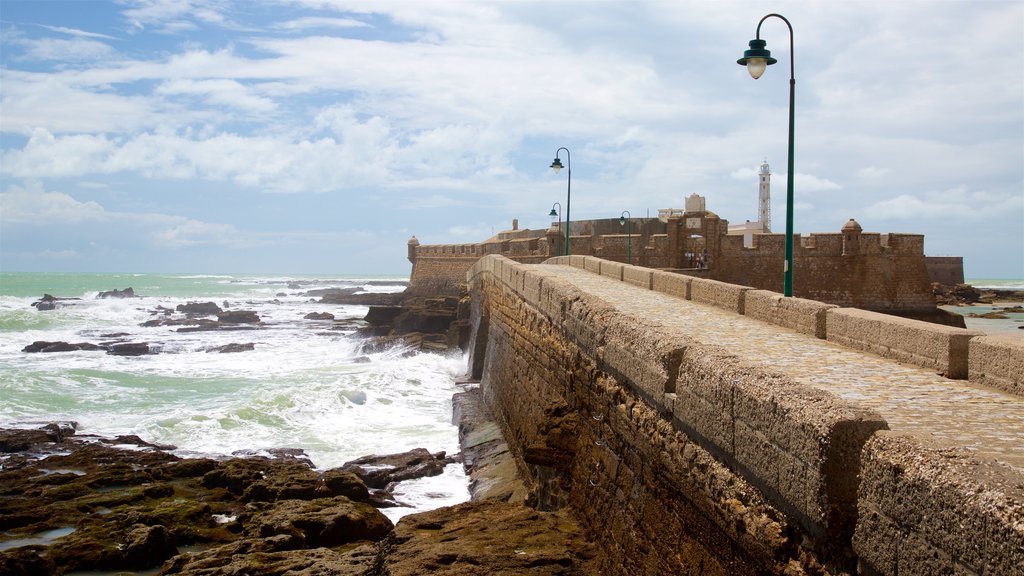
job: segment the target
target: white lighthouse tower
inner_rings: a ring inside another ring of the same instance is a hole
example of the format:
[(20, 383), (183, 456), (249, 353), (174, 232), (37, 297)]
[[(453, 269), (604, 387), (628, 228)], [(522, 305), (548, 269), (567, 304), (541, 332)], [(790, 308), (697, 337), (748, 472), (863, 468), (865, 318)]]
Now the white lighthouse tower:
[(770, 170), (766, 159), (760, 167), (759, 174), (759, 201), (758, 222), (761, 226), (763, 232), (767, 233), (771, 232), (770, 182)]

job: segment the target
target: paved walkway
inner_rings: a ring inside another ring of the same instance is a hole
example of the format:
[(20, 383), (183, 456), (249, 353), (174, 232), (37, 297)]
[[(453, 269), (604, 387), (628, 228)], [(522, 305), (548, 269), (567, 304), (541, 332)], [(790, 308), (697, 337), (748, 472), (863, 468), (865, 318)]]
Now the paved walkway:
[(892, 430), (909, 432), (944, 445), (967, 447), (986, 457), (991, 457), (1024, 471), (1024, 398), (959, 380), (946, 379), (930, 371), (855, 350), (710, 306), (651, 291), (568, 266), (536, 265), (537, 270), (553, 272), (588, 293), (600, 297), (622, 312), (654, 321), (705, 344), (721, 346), (751, 362), (788, 375), (802, 383), (828, 391), (844, 399), (875, 409), (888, 423)]

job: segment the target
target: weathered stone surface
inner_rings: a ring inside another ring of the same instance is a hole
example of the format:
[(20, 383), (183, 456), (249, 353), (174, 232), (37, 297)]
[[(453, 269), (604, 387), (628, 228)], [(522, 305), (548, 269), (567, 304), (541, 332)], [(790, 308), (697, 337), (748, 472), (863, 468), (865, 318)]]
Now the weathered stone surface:
[(433, 454), (422, 448), (418, 448), (400, 454), (380, 455), (372, 455), (360, 458), (347, 462), (340, 468), (344, 471), (351, 472), (361, 477), (369, 488), (386, 488), (389, 484), (419, 477), (440, 475), (447, 464), (453, 462), (453, 458), (448, 458), (444, 452)]
[(180, 304), (176, 306), (176, 311), (191, 315), (216, 315), (222, 312), (222, 308), (213, 302), (206, 302), (202, 303), (198, 302), (190, 302), (185, 304)]
[(255, 348), (255, 344), (250, 342), (251, 343), (232, 343), (220, 346), (209, 348), (205, 351), (208, 353), (235, 353), (249, 351), (253, 351)]
[(303, 319), (314, 320), (334, 320), (335, 316), (328, 312), (312, 312), (305, 315)]
[(121, 343), (112, 345), (108, 348), (107, 353), (112, 355), (121, 356), (138, 356), (155, 353), (146, 342), (140, 342), (136, 343)]
[(122, 290), (116, 289), (108, 291), (102, 291), (98, 293), (96, 297), (99, 299), (114, 298), (135, 298), (136, 296), (132, 287), (129, 287)]
[(260, 318), (255, 311), (239, 310), (229, 310), (217, 314), (218, 320), (221, 324), (254, 324), (260, 322)]
[(585, 575), (600, 573), (594, 560), (597, 553), (594, 547), (585, 541), (575, 520), (565, 512), (543, 513), (517, 503), (488, 501), (466, 503), (451, 507), (404, 517), (381, 545), (383, 558), (381, 573), (393, 576), (492, 574)]
[(291, 537), (295, 542), (294, 547), (305, 548), (334, 547), (362, 540), (378, 540), (392, 530), (393, 525), (389, 519), (369, 504), (355, 502), (343, 496), (310, 500), (279, 500), (273, 506), (252, 515), (246, 526), (246, 533), (252, 537), (266, 538), (281, 535)]

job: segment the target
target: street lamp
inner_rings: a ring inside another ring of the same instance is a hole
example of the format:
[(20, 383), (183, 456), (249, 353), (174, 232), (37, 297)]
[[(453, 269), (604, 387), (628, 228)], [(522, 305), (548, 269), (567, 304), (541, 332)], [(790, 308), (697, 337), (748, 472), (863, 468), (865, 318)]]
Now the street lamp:
[(772, 13), (763, 17), (758, 24), (755, 38), (749, 42), (749, 49), (745, 51), (743, 57), (737, 60), (738, 64), (747, 66), (749, 74), (757, 80), (763, 73), (768, 65), (776, 64), (777, 60), (771, 57), (770, 51), (766, 49), (766, 42), (760, 39), (760, 31), (762, 23), (770, 17), (776, 17), (784, 21), (789, 29), (790, 37), (790, 74), (788, 156), (786, 227), (784, 281), (784, 296), (792, 296), (793, 275), (793, 214), (794, 196), (793, 192), (794, 170), (794, 107), (795, 81), (793, 57), (793, 31), (790, 22), (784, 17), (778, 14)]
[(619, 221), (620, 225), (627, 225), (627, 263), (631, 265), (631, 223), (630, 219), (631, 215), (628, 210), (621, 213)]
[[(553, 219), (557, 219), (557, 228), (560, 233), (561, 228), (560, 224), (561, 222), (560, 215), (560, 211), (561, 207), (559, 203), (555, 202), (552, 206), (549, 216)], [(556, 211), (556, 207), (559, 209)]]
[(556, 156), (550, 166), (556, 174), (563, 168), (562, 164), (559, 157), (559, 152), (563, 150), (566, 152), (567, 158), (566, 162), (568, 170), (567, 194), (566, 213), (566, 223), (565, 240), (564, 255), (569, 255), (570, 227), (570, 210), (571, 188), (571, 156), (569, 151), (566, 147), (561, 147), (556, 150)]

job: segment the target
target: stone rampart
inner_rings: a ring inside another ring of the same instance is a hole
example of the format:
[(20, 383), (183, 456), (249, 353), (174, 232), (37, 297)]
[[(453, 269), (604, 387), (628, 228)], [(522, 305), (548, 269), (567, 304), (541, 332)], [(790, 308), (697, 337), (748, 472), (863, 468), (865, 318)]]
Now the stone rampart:
[[(981, 462), (963, 451), (930, 447), (910, 437), (886, 432), (887, 423), (874, 412), (745, 361), (724, 349), (699, 343), (696, 336), (627, 314), (564, 281), (555, 272), (492, 255), (476, 262), (466, 275), (473, 293), (470, 366), (531, 486), (533, 504), (548, 510), (570, 505), (606, 554), (605, 574), (662, 574), (695, 573), (752, 574), (827, 570), (892, 575), (943, 573), (1011, 574), (1024, 563), (1024, 485), (1018, 472), (997, 463)], [(854, 348), (885, 341), (891, 357), (950, 372), (966, 369), (966, 344), (978, 340), (969, 360), (986, 368), (978, 374), (1021, 374), (1022, 350), (976, 333), (837, 307), (719, 283), (698, 283), (707, 303), (742, 301), (735, 307), (749, 316), (837, 342), (845, 336)], [(552, 258), (548, 263), (573, 266), (640, 287), (689, 298), (698, 279), (578, 256)]]
[(902, 318), (870, 311), (846, 308), (837, 308), (826, 311), (826, 339), (853, 348), (868, 351), (885, 357), (935, 370), (949, 378), (965, 379), (968, 375), (968, 343), (973, 338), (984, 334), (980, 331), (957, 328)]
[(1012, 336), (983, 336), (970, 339), (968, 353), (968, 380), (997, 388), (1024, 397), (1024, 338)]
[(962, 450), (930, 446), (913, 437), (889, 432), (879, 432), (864, 447), (859, 498), (859, 519), (853, 542), (860, 564), (860, 573), (870, 575), (928, 576), (936, 574), (989, 575), (1024, 574), (1024, 488), (1019, 475), (997, 463), (979, 461)]
[(776, 374), (768, 374), (721, 349), (697, 344), (688, 337), (619, 313), (609, 305), (558, 280), (557, 276), (526, 268), (505, 258), (491, 257), (480, 260), (469, 273), (474, 299), (475, 354), (486, 358), (470, 364), (479, 368), (483, 392), (505, 429), (511, 446), (522, 458), (544, 502), (572, 504), (589, 520), (602, 544), (622, 549), (612, 563), (670, 573), (669, 566), (717, 565), (730, 574), (733, 560), (747, 572), (795, 559), (805, 537), (816, 554), (842, 556), (835, 543), (850, 542), (856, 515), (856, 470), (862, 443), (885, 424), (878, 415)]

